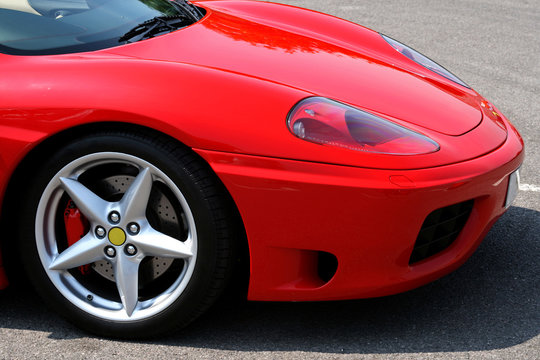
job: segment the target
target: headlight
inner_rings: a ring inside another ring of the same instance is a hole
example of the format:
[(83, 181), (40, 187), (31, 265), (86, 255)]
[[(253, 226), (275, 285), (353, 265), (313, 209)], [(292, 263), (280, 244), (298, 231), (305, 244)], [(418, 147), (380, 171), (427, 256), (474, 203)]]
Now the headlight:
[(471, 88), (461, 80), (444, 68), (430, 59), (411, 48), (393, 39), (381, 34), (381, 35), (392, 47), (405, 56), (410, 59), (430, 70), (456, 83), (465, 87)]
[(436, 142), (421, 134), (367, 112), (358, 109), (332, 100), (320, 97), (312, 97), (303, 100), (292, 109), (288, 117), (288, 128), (297, 137), (307, 141), (323, 145), (334, 146), (353, 150), (373, 153), (399, 155), (412, 155), (432, 153), (439, 150), (439, 146)]

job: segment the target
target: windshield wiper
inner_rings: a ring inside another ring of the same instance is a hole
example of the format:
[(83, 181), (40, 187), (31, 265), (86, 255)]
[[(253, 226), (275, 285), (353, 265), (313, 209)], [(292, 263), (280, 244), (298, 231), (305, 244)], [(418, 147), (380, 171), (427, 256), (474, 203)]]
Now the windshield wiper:
[(155, 36), (166, 32), (170, 32), (191, 24), (194, 22), (183, 15), (175, 15), (173, 16), (158, 16), (144, 22), (136, 26), (119, 38), (118, 42), (126, 42), (130, 43), (155, 37)]
[(172, 5), (176, 7), (179, 10), (189, 16), (196, 22), (203, 18), (204, 16), (203, 12), (197, 7), (190, 3), (189, 1), (185, 0), (173, 0)]

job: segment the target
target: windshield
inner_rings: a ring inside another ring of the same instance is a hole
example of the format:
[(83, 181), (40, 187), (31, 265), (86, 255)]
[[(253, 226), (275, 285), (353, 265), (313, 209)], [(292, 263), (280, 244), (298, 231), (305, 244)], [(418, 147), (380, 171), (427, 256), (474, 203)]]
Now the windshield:
[[(39, 55), (72, 53), (97, 50), (120, 45), (128, 42), (141, 40), (163, 34), (194, 23), (202, 17), (201, 9), (197, 8), (183, 0), (172, 1), (168, 0), (0, 0), (0, 52), (16, 55)], [(156, 20), (178, 19), (173, 25), (148, 27), (148, 23)], [(139, 30), (137, 35), (144, 33), (135, 40), (131, 40), (132, 36), (124, 36), (135, 29)]]

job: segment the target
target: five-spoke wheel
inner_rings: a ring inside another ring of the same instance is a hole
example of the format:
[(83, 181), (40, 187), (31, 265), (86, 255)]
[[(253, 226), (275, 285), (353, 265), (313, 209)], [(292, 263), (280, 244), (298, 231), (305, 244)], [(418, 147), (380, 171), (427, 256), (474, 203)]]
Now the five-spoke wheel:
[(20, 227), (27, 228), (33, 221), (31, 234), (23, 238), (23, 259), (37, 289), (51, 305), (82, 327), (101, 334), (124, 337), (148, 336), (186, 325), (210, 305), (224, 286), (230, 257), (230, 226), (221, 214), (228, 209), (218, 182), (208, 168), (188, 150), (168, 140), (156, 140), (136, 133), (122, 134), (109, 133), (92, 135), (64, 147), (41, 169), (25, 211), (29, 215)]

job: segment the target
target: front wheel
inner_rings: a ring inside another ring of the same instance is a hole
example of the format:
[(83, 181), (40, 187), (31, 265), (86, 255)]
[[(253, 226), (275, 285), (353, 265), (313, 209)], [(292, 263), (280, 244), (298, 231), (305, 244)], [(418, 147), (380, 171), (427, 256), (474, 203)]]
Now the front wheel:
[(185, 326), (210, 306), (223, 288), (230, 270), (232, 233), (229, 205), (219, 182), (203, 162), (188, 150), (167, 139), (149, 137), (135, 133), (103, 133), (86, 137), (63, 148), (41, 167), (30, 188), (28, 201), (24, 202), (19, 231), (22, 235), (20, 251), (28, 274), (36, 289), (47, 303), (81, 327), (102, 335), (127, 338), (153, 336)]

